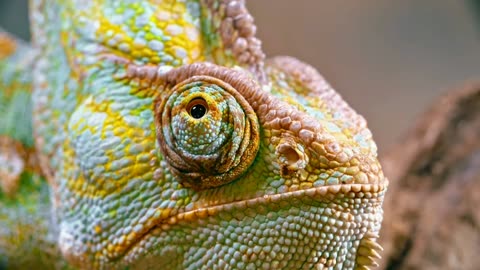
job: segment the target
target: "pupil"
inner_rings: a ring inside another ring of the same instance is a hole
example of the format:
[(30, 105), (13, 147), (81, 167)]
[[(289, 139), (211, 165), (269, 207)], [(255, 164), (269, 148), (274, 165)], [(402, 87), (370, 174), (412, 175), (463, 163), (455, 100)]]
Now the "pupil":
[(200, 104), (197, 104), (191, 107), (190, 113), (193, 118), (198, 119), (204, 116), (206, 112), (206, 107)]

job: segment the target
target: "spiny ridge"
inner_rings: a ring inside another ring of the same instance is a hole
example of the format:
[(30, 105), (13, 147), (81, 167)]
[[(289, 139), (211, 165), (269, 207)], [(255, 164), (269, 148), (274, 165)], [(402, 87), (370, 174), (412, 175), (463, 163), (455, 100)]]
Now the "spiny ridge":
[(367, 270), (371, 267), (378, 267), (377, 259), (381, 259), (379, 252), (384, 249), (376, 242), (379, 237), (378, 234), (372, 233), (374, 232), (367, 231), (361, 240), (357, 252), (356, 264), (355, 269), (358, 270)]

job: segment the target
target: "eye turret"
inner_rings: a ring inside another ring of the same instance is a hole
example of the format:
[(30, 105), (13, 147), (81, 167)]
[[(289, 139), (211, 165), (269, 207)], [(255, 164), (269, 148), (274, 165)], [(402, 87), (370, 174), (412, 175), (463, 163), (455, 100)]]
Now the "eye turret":
[[(235, 87), (241, 84), (241, 80), (249, 78), (240, 76), (225, 76), (232, 72), (242, 74), (231, 69), (210, 65), (204, 65), (202, 69), (198, 66), (182, 67), (183, 72), (175, 70), (167, 78), (167, 85), (156, 101), (155, 108), (155, 114), (157, 129), (157, 137), (162, 153), (177, 179), (184, 185), (198, 190), (220, 186), (235, 180), (247, 170), (254, 160), (259, 146), (259, 124), (256, 114), (250, 105)], [(185, 72), (190, 72), (189, 76), (185, 76)]]

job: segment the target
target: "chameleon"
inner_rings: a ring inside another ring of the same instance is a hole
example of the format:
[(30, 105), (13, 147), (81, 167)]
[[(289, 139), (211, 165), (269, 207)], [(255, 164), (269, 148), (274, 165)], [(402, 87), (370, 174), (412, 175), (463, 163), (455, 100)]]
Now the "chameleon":
[(355, 112), (315, 69), (299, 60), (287, 56), (265, 57), (253, 18), (242, 0), (152, 0), (148, 1), (74, 0), (30, 0), (31, 45), (17, 41), (4, 31), (0, 35), (0, 187), (0, 267), (11, 269), (41, 268), (50, 269), (367, 269), (376, 266), (382, 249), (377, 242), (383, 214), (382, 205), (388, 183), (377, 158), (377, 148), (364, 118)]

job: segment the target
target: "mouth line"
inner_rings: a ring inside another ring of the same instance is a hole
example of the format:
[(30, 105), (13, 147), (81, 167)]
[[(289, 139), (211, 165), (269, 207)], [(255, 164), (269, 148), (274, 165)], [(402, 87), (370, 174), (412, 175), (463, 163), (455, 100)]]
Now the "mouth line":
[(276, 203), (290, 199), (303, 197), (316, 198), (325, 198), (328, 200), (334, 200), (338, 193), (345, 194), (352, 192), (357, 197), (374, 199), (388, 187), (388, 181), (386, 177), (382, 183), (374, 184), (347, 184), (327, 186), (314, 187), (306, 189), (268, 195), (259, 196), (254, 198), (215, 205), (205, 207), (176, 214), (172, 216), (164, 218), (158, 218), (152, 222), (154, 224), (145, 230), (145, 232), (139, 235), (126, 247), (124, 252), (117, 257), (117, 259), (124, 258), (134, 251), (138, 244), (150, 235), (152, 231), (159, 228), (163, 231), (166, 231), (180, 222), (189, 222), (210, 217), (222, 211), (231, 211), (237, 209), (242, 209), (251, 208), (257, 205), (264, 204), (275, 205)]
[(232, 210), (236, 208), (242, 208), (252, 207), (259, 204), (265, 204), (274, 203), (293, 198), (297, 198), (305, 196), (313, 198), (322, 198), (333, 199), (335, 195), (341, 193), (345, 194), (353, 191), (356, 194), (364, 193), (363, 197), (367, 197), (373, 194), (377, 194), (385, 190), (388, 185), (388, 180), (384, 183), (378, 184), (349, 184), (315, 187), (306, 189), (274, 194), (265, 195), (258, 197), (215, 205), (205, 207), (180, 213), (159, 221), (153, 228), (157, 227), (163, 224), (174, 225), (181, 221), (191, 221), (211, 216), (221, 211), (227, 210)]

